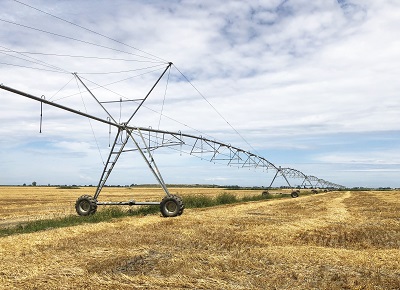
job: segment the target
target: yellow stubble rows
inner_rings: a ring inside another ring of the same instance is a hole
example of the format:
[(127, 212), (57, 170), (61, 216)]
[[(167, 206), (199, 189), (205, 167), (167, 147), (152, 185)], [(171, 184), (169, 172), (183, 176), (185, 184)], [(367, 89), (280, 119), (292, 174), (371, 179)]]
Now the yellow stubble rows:
[[(54, 187), (38, 187), (28, 186), (26, 187), (0, 187), (0, 227), (6, 227), (15, 225), (19, 223), (33, 220), (53, 218), (76, 214), (75, 209), (75, 203), (78, 197), (82, 195), (95, 195), (96, 187), (81, 187), (78, 189), (62, 189)], [(161, 188), (153, 187), (135, 187), (131, 188), (123, 187), (104, 187), (99, 197), (99, 201), (128, 201), (132, 200), (141, 201), (161, 201), (165, 194)], [(260, 190), (227, 190), (223, 188), (179, 188), (173, 187), (169, 189), (171, 194), (177, 194), (183, 197), (189, 195), (203, 195), (212, 197), (225, 192), (233, 193), (238, 197), (249, 195), (261, 194)]]
[(67, 228), (1, 238), (0, 285), (6, 289), (77, 289), (344, 289), (398, 289), (400, 285), (400, 253), (399, 247), (400, 219), (397, 192), (331, 192), (322, 194), (291, 199), (255, 202), (204, 209), (185, 210), (182, 216), (175, 218), (162, 218), (158, 215), (141, 217), (130, 217), (92, 225), (83, 225)]

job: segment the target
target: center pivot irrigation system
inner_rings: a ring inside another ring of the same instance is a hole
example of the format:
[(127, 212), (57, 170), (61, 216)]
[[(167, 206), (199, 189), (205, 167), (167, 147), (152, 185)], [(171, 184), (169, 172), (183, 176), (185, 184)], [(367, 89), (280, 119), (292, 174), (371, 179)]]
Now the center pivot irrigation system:
[[(126, 122), (117, 122), (76, 73), (73, 74), (105, 112), (109, 116), (105, 119), (49, 101), (1, 84), (0, 88), (7, 91), (32, 99), (44, 104), (52, 106), (116, 127), (117, 132), (106, 161), (94, 196), (84, 195), (78, 198), (75, 205), (78, 215), (87, 216), (95, 213), (99, 205), (159, 205), (163, 217), (173, 217), (181, 215), (184, 209), (182, 197), (170, 193), (154, 160), (152, 152), (160, 147), (168, 147), (213, 162), (224, 163), (229, 166), (248, 168), (259, 168), (266, 171), (275, 169), (276, 173), (269, 187), (270, 188), (277, 177), (282, 176), (290, 188), (292, 188), (287, 178), (299, 178), (303, 179), (301, 187), (343, 188), (341, 185), (335, 184), (313, 176), (308, 176), (295, 169), (278, 167), (264, 158), (248, 151), (220, 142), (199, 136), (190, 135), (180, 132), (173, 132), (156, 129), (133, 126), (129, 125), (132, 119), (149, 96), (172, 64), (168, 62), (168, 65), (148, 92), (145, 97), (139, 100), (139, 104)], [(133, 200), (122, 202), (102, 202), (98, 200), (100, 194), (122, 153), (131, 151), (138, 151), (146, 163), (165, 193), (164, 198), (159, 202), (140, 202)], [(129, 141), (133, 142), (133, 150), (126, 147)], [(298, 197), (298, 191), (292, 191), (292, 197)]]

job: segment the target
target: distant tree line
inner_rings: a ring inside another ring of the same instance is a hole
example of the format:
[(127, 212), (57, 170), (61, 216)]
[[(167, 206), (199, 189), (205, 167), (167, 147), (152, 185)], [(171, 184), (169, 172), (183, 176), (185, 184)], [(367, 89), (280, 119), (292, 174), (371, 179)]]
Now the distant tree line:
[[(226, 185), (204, 184), (167, 184), (168, 187), (173, 187), (196, 188), (223, 188), (229, 190), (262, 190), (268, 188), (263, 186), (250, 186)], [(361, 191), (376, 190), (383, 191), (396, 190), (396, 188), (386, 187), (373, 188), (369, 187), (351, 187), (353, 188), (337, 189), (335, 190), (341, 190)], [(157, 188), (161, 186), (158, 184), (132, 184), (130, 185), (104, 185), (104, 187), (153, 187)], [(87, 185), (75, 185), (77, 184), (69, 185), (54, 185), (48, 184), (47, 186), (52, 187), (50, 186), (61, 188), (70, 188), (89, 187), (93, 187), (93, 184)], [(275, 190), (280, 189), (292, 189), (288, 186), (282, 186), (278, 187), (273, 187), (269, 189)], [(37, 182), (33, 181), (30, 185), (25, 183), (21, 186), (38, 186)], [(300, 186), (295, 187), (300, 189)]]

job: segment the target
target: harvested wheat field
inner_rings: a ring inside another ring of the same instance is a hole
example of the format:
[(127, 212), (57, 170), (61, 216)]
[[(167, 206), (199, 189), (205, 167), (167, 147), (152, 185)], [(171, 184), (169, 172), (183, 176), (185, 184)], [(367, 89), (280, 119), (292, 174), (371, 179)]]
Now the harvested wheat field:
[[(33, 233), (13, 235), (0, 238), (0, 284), (2, 289), (400, 289), (400, 205), (399, 192), (352, 192), (346, 191), (304, 196), (294, 199), (285, 199), (251, 202), (201, 209), (186, 209), (182, 216), (174, 218), (163, 218), (157, 215), (122, 218), (95, 224), (88, 224)], [(15, 209), (26, 207), (27, 212), (40, 217), (60, 211), (64, 214), (73, 213), (73, 205), (76, 199), (83, 191), (68, 194), (59, 200), (53, 197), (58, 194), (54, 188), (41, 196), (40, 202), (50, 195), (50, 202), (36, 208), (33, 199), (25, 200), (16, 193), (12, 195), (15, 200), (9, 203), (2, 196), (2, 217), (26, 219), (21, 213), (12, 214), (12, 202), (20, 203)]]
[[(12, 187), (0, 186), (0, 228), (10, 226), (29, 221), (61, 217), (76, 214), (74, 206), (78, 197), (82, 195), (89, 195), (93, 196), (96, 191), (95, 187), (60, 188), (52, 187)], [(99, 197), (99, 201), (128, 201), (133, 199), (139, 201), (160, 201), (165, 194), (161, 188), (157, 187), (104, 187)], [(183, 197), (200, 195), (213, 197), (225, 192), (232, 193), (239, 197), (249, 196), (261, 194), (260, 190), (227, 190), (223, 188), (191, 188), (185, 187), (181, 188), (173, 187), (169, 189), (172, 194), (177, 194)], [(284, 193), (289, 193), (289, 190)]]

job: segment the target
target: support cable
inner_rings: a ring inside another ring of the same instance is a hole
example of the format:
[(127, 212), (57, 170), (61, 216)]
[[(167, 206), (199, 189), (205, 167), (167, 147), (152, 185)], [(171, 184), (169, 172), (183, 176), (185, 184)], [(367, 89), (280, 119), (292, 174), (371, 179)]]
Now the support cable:
[(62, 90), (76, 77), (73, 76), (65, 85), (56, 92), (53, 96), (49, 98), (49, 101), (54, 97)]
[(138, 51), (145, 54), (156, 58), (163, 61), (167, 62), (167, 61), (159, 57), (144, 51), (112, 38), (105, 35), (92, 30), (64, 19), (60, 17), (54, 15), (50, 13), (37, 8), (17, 0), (13, 0), (16, 2), (20, 4), (40, 12), (57, 19), (72, 25), (78, 27), (87, 31), (95, 34), (123, 45)]
[(91, 42), (82, 40), (72, 37), (48, 31), (30, 26), (18, 23), (0, 18), (0, 21), (10, 24), (22, 27), (36, 31), (55, 36), (75, 41), (86, 44), (95, 46), (106, 49), (124, 53), (141, 57), (154, 60), (154, 59), (140, 55), (121, 50), (106, 46)]
[[(107, 88), (107, 86), (120, 82), (125, 81), (132, 78), (137, 77), (144, 75), (144, 74), (142, 74), (135, 76), (131, 77), (118, 81), (110, 83), (103, 85), (101, 85), (88, 79), (84, 77), (80, 77), (83, 79), (97, 86), (93, 88), (90, 90), (93, 91), (100, 88), (104, 89), (121, 97), (128, 100), (128, 99), (127, 97), (122, 95)], [(188, 125), (177, 120), (162, 113), (161, 113), (163, 118), (165, 118), (177, 123), (187, 128), (205, 136), (212, 138), (213, 137), (203, 132)], [(63, 99), (69, 98), (80, 94), (81, 93), (76, 93), (74, 94), (59, 98), (53, 101), (59, 101)], [(153, 112), (158, 114), (159, 112), (145, 105), (141, 105), (145, 108)], [(157, 71), (155, 70), (145, 74), (151, 73)], [(136, 102), (138, 101), (132, 100), (128, 101), (132, 101)]]
[(111, 74), (126, 73), (143, 70), (150, 69), (150, 68), (154, 68), (158, 67), (159, 68), (164, 67), (164, 64), (159, 64), (155, 65), (142, 68), (135, 69), (123, 71), (105, 72), (79, 72), (80, 75), (89, 75), (87, 74), (94, 75), (100, 75)]
[(161, 111), (160, 112), (160, 116), (158, 124), (158, 128), (156, 129), (160, 129), (161, 120), (164, 108), (166, 96), (169, 82), (170, 74), (170, 68), (169, 70), (166, 83), (164, 94), (162, 105)]
[(233, 127), (219, 111), (208, 101), (205, 97), (194, 85), (178, 68), (174, 65), (174, 66), (177, 70), (184, 78), (198, 93), (214, 110), (231, 128), (253, 151), (257, 153), (257, 152), (245, 138)]
[[(0, 45), (0, 47), (5, 49), (7, 50), (6, 52), (2, 51), (1, 52), (1, 53), (15, 58), (24, 60), (25, 61), (32, 62), (36, 64), (42, 65), (51, 69), (55, 69), (66, 73), (69, 72), (64, 69), (54, 65), (50, 64), (47, 63), (41, 60), (24, 54), (10, 48), (3, 46)], [(9, 54), (8, 52), (15, 53), (23, 56), (24, 58)]]
[(39, 68), (32, 67), (21, 65), (12, 64), (8, 63), (0, 62), (0, 64), (5, 65), (18, 67), (23, 68), (33, 69), (36, 70), (52, 72), (57, 73), (66, 74), (70, 74), (70, 72), (63, 72), (54, 70)]
[(169, 70), (172, 65), (172, 62), (169, 62), (168, 65), (156, 81), (153, 85), (151, 89), (148, 92), (139, 105), (127, 121), (126, 124), (130, 124), (129, 123), (147, 99), (159, 82), (163, 77), (165, 74), (167, 70)]
[[(160, 113), (160, 115), (157, 129), (159, 130), (160, 129), (161, 121), (163, 113), (165, 102), (167, 92), (169, 81), (171, 69), (171, 67), (168, 72), (166, 84), (164, 94), (162, 105)], [(158, 140), (157, 135), (156, 133), (156, 140)]]
[[(104, 166), (106, 165), (102, 156), (100, 148), (92, 125), (91, 122), (90, 118), (88, 118), (89, 123), (91, 128), (92, 133), (94, 137), (95, 142), (100, 156), (102, 162)], [(75, 78), (77, 85), (78, 89), (80, 93), (83, 105), (84, 105), (85, 111), (87, 114), (87, 109), (81, 92), (78, 80), (76, 75), (75, 74)]]
[(73, 73), (74, 76), (75, 74), (76, 79), (79, 80), (79, 81), (85, 88), (89, 93), (103, 109), (111, 119), (114, 123), (117, 123), (112, 116), (99, 101), (89, 89), (85, 84), (80, 78), (77, 74), (78, 73)]
[[(31, 62), (35, 64), (41, 65), (53, 70), (58, 70), (67, 73), (67, 71), (63, 69), (53, 65), (47, 63), (37, 59), (29, 56), (25, 56), (24, 54), (18, 53), (19, 54), (25, 57), (26, 58), (24, 58), (9, 54), (10, 53), (4, 52), (2, 51), (1, 53), (8, 56), (19, 59), (24, 61)], [(17, 52), (11, 49), (1, 46), (0, 47), (7, 49), (8, 49), (8, 52)]]
[[(81, 78), (97, 86), (91, 89), (93, 91), (97, 89), (104, 89), (110, 92), (127, 100), (130, 100), (125, 96), (120, 94), (107, 88), (107, 86), (109, 86), (132, 79), (138, 77), (158, 71), (160, 70), (158, 69), (157, 69), (137, 75), (133, 76), (109, 83), (102, 85), (101, 85), (90, 80), (86, 78), (82, 77)], [(79, 95), (79, 93), (75, 93), (73, 94), (56, 99), (55, 101), (57, 101)]]
[[(86, 56), (82, 55), (76, 55), (62, 54), (46, 53), (38, 52), (18, 51), (12, 51), (19, 54), (25, 54), (40, 55), (49, 56), (62, 57), (77, 58), (92, 59), (103, 60), (120, 61), (129, 62), (133, 62), (152, 63), (161, 63), (158, 61), (141, 60), (133, 59), (116, 58), (106, 57)], [(0, 50), (0, 52), (6, 52), (8, 51), (4, 51)]]

